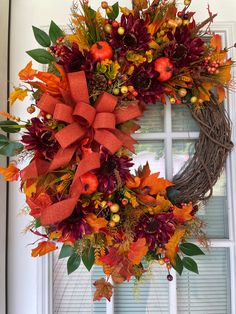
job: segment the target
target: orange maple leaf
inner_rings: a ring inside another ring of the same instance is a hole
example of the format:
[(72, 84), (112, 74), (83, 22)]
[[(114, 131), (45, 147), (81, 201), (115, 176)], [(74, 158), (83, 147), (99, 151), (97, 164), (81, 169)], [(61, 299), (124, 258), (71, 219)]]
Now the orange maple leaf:
[(42, 256), (57, 249), (58, 248), (54, 242), (46, 241), (42, 241), (44, 242), (40, 242), (36, 248), (32, 249), (32, 254), (31, 252), (32, 257)]
[(158, 178), (159, 174), (160, 173), (155, 173), (150, 175), (143, 180), (141, 184), (141, 188), (149, 187), (150, 189), (150, 190), (149, 194), (154, 195), (166, 190), (167, 187), (172, 186), (173, 186), (173, 183), (163, 178)]
[(7, 168), (3, 167), (0, 167), (0, 175), (1, 173), (4, 177), (5, 181), (17, 181), (19, 177), (19, 174), (20, 170), (16, 167), (14, 163), (10, 163)]
[(215, 89), (217, 90), (217, 94), (219, 102), (222, 103), (224, 101), (225, 97), (225, 91), (224, 87), (221, 87), (219, 86)]
[(138, 265), (140, 264), (141, 260), (146, 254), (148, 250), (148, 247), (146, 243), (146, 239), (144, 238), (139, 238), (137, 241), (132, 243), (130, 247), (130, 249), (128, 253), (128, 257), (130, 261), (134, 264)]
[(26, 67), (19, 72), (19, 74), (18, 74), (20, 79), (25, 81), (32, 80), (33, 80), (38, 71), (33, 69), (32, 68), (32, 61), (30, 61), (26, 66)]
[(139, 187), (141, 182), (141, 179), (139, 177), (135, 176), (130, 176), (127, 180), (126, 182), (126, 186), (130, 189), (134, 189)]
[(97, 280), (92, 284), (96, 287), (96, 292), (95, 290), (93, 301), (99, 301), (104, 297), (109, 301), (110, 301), (112, 294), (113, 285), (105, 280), (104, 278), (101, 278)]
[(183, 229), (176, 229), (174, 234), (170, 239), (166, 245), (165, 243), (166, 256), (169, 258), (172, 265), (175, 266), (176, 262), (175, 259), (178, 249), (180, 240), (185, 234), (185, 230)]
[(92, 229), (92, 232), (97, 233), (101, 232), (100, 231), (100, 229), (105, 228), (107, 226), (108, 222), (105, 218), (98, 218), (95, 214), (91, 213), (87, 215), (85, 219), (86, 219), (87, 222)]
[(181, 223), (184, 223), (186, 221), (191, 220), (193, 219), (193, 215), (192, 217), (191, 213), (193, 209), (192, 203), (190, 202), (191, 203), (182, 206), (182, 208), (177, 208), (179, 207), (174, 206), (173, 213), (174, 217)]

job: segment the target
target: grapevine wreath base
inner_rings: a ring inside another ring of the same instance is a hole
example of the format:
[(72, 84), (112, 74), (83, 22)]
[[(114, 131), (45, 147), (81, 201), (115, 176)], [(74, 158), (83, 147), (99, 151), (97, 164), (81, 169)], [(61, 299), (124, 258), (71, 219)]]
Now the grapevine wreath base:
[[(157, 262), (167, 268), (167, 280), (172, 281), (171, 271), (172, 267), (181, 275), (184, 268), (198, 274), (198, 267), (192, 256), (204, 254), (198, 246), (189, 242), (191, 238), (197, 238), (202, 245), (207, 245), (207, 238), (202, 229), (204, 223), (197, 216), (199, 203), (211, 197), (213, 187), (222, 172), (228, 155), (233, 146), (231, 139), (231, 125), (223, 104), (226, 89), (232, 86), (231, 74), (232, 60), (227, 58), (227, 48), (222, 48), (220, 35), (210, 33), (210, 26), (215, 16), (208, 7), (209, 18), (198, 24), (194, 21), (194, 13), (189, 10), (190, 0), (185, 0), (183, 9), (179, 11), (175, 1), (155, 0), (150, 4), (145, 0), (132, 0), (133, 8), (120, 7), (118, 3), (111, 5), (104, 1), (96, 12), (87, 1), (81, 0), (81, 9), (73, 2), (71, 21), (71, 34), (65, 34), (52, 20), (48, 34), (37, 27), (33, 27), (35, 38), (42, 47), (26, 52), (37, 62), (48, 65), (47, 71), (34, 70), (32, 60), (18, 73), (22, 84), (14, 89), (9, 98), (10, 106), (17, 100), (23, 101), (27, 96), (31, 103), (26, 112), (36, 115), (26, 121), (7, 112), (0, 113), (6, 120), (0, 122), (0, 128), (7, 133), (16, 133), (22, 130), (20, 140), (10, 141), (6, 135), (0, 133), (0, 154), (7, 156), (19, 156), (18, 160), (29, 160), (28, 166), (20, 170), (12, 160), (7, 168), (0, 167), (0, 171), (8, 182), (20, 179), (21, 189), (26, 196), (27, 207), (25, 211), (32, 219), (26, 229), (38, 236), (37, 245), (32, 251), (32, 257), (40, 256), (60, 248), (59, 258), (68, 258), (67, 265), (68, 275), (76, 270), (82, 261), (89, 271), (94, 264), (102, 266), (105, 276), (94, 283), (95, 288), (94, 301), (105, 297), (110, 300), (112, 293), (112, 283), (119, 284), (133, 277), (138, 281), (151, 265)], [(159, 173), (151, 173), (148, 163), (134, 172), (132, 157), (137, 143), (131, 135), (139, 129), (138, 120), (149, 106), (155, 106), (157, 101), (165, 104), (166, 96), (172, 105), (186, 104), (200, 129), (193, 156), (171, 182), (159, 177)], [(204, 35), (210, 36), (210, 42), (203, 41)]]
[(185, 164), (183, 168), (173, 179), (174, 186), (178, 193), (175, 193), (175, 202), (187, 202), (192, 201), (194, 204), (201, 200), (207, 201), (212, 195), (212, 190), (223, 170), (229, 153), (233, 147), (233, 143), (231, 141), (231, 123), (223, 104), (219, 104), (216, 98), (212, 94), (210, 102), (203, 102), (201, 110), (195, 111), (192, 106), (188, 106), (194, 119), (197, 123), (200, 129), (200, 134), (195, 146), (195, 152), (192, 158)]

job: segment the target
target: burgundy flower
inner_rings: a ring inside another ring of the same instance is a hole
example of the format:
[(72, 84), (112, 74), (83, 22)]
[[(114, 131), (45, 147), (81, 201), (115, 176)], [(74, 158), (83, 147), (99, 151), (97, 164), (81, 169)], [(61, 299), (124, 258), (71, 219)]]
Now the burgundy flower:
[(62, 237), (67, 238), (73, 238), (75, 241), (82, 238), (84, 234), (91, 234), (91, 229), (84, 217), (84, 214), (82, 210), (80, 205), (78, 204), (76, 208), (74, 210), (71, 216), (64, 220), (60, 222), (57, 226), (57, 230), (60, 230), (62, 233)]
[(158, 74), (154, 69), (152, 64), (145, 63), (135, 69), (130, 79), (131, 83), (134, 87), (138, 93), (138, 98), (142, 101), (147, 104), (150, 103), (156, 103), (158, 95), (162, 95), (164, 91), (163, 92), (163, 87), (159, 81), (157, 80)]
[(52, 130), (48, 128), (41, 122), (39, 118), (32, 118), (31, 121), (31, 125), (27, 126), (27, 132), (24, 133), (21, 140), (25, 145), (25, 149), (28, 150), (32, 150), (36, 152), (38, 152), (44, 155), (44, 157), (48, 159), (52, 159), (59, 147), (59, 143), (55, 140), (54, 135)]
[(180, 68), (185, 66), (189, 66), (189, 64), (199, 59), (203, 55), (204, 51), (204, 42), (201, 38), (193, 37), (191, 32), (187, 26), (185, 26), (182, 28), (177, 27), (175, 33), (173, 34), (169, 31), (167, 35), (170, 41), (172, 41), (164, 51), (164, 54), (168, 57), (174, 62), (176, 68)]
[(117, 186), (118, 182), (117, 181), (117, 173), (121, 181), (121, 183), (123, 183), (127, 180), (130, 175), (130, 169), (133, 165), (132, 160), (127, 156), (125, 156), (119, 157), (115, 155), (111, 155), (105, 150), (103, 150), (101, 157), (101, 166), (98, 170), (94, 171), (97, 176), (99, 184), (97, 189), (101, 192), (106, 193), (108, 194), (113, 192)]
[(150, 249), (153, 250), (160, 245), (162, 246), (163, 245), (168, 242), (170, 238), (174, 233), (175, 228), (173, 222), (173, 213), (170, 213), (166, 212), (164, 213), (160, 213), (153, 216), (151, 215), (144, 215), (139, 222), (139, 223), (136, 227), (135, 231), (137, 239), (138, 238), (145, 238)]
[(58, 62), (59, 64), (63, 65), (64, 68), (66, 72), (75, 72), (81, 70), (81, 66), (84, 64), (85, 60), (85, 58), (81, 51), (79, 49), (78, 45), (74, 43), (73, 43), (71, 47), (63, 46), (63, 53), (62, 53)]
[(146, 27), (145, 26), (145, 22), (144, 20), (139, 18), (135, 18), (131, 13), (127, 16), (123, 14), (121, 17), (121, 21), (120, 26), (124, 28), (125, 32), (124, 31), (124, 35), (119, 35), (116, 29), (112, 32), (111, 37), (111, 41), (110, 43), (113, 48), (118, 49), (125, 52), (125, 51), (132, 50), (136, 51), (147, 50), (149, 46), (148, 45), (151, 40), (151, 36), (148, 32)]

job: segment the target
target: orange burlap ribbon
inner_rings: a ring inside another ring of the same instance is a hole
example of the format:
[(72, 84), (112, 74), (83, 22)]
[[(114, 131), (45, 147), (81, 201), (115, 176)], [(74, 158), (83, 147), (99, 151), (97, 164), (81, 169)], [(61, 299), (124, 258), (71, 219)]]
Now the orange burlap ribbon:
[[(91, 143), (94, 141), (98, 144), (104, 147), (113, 155), (123, 146), (134, 152), (134, 145), (136, 141), (126, 134), (117, 129), (116, 125), (141, 116), (141, 111), (137, 103), (132, 104), (124, 109), (116, 108), (118, 98), (105, 92), (100, 95), (94, 105), (90, 105), (87, 85), (85, 73), (82, 71), (68, 74), (68, 80), (70, 89), (70, 93), (63, 93), (64, 99), (66, 103), (62, 103), (55, 98), (46, 93), (41, 98), (37, 105), (43, 112), (52, 114), (53, 119), (57, 120), (66, 124), (66, 126), (55, 134), (55, 136), (61, 147), (50, 164), (46, 161), (34, 159), (26, 168), (21, 171), (21, 178), (24, 181), (30, 178), (39, 176), (68, 164), (73, 156), (76, 150), (81, 147), (80, 141), (87, 137)], [(80, 176), (92, 170), (100, 167), (100, 154), (96, 152), (91, 152), (91, 154), (83, 156), (78, 165), (70, 190), (70, 198), (56, 203), (42, 210), (40, 218), (42, 225), (54, 224), (70, 216), (81, 194), (82, 188)]]

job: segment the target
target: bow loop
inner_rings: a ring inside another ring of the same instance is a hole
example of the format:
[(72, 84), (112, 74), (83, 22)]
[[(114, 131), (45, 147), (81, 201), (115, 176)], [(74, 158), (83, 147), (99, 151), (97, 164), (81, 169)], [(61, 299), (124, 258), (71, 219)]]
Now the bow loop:
[(74, 111), (73, 112), (73, 116), (76, 117), (77, 121), (82, 125), (87, 127), (91, 126), (94, 121), (96, 114), (96, 110), (89, 104), (82, 102), (78, 102), (75, 107)]
[(104, 112), (100, 112), (102, 113), (97, 113), (93, 124), (93, 128), (96, 129), (115, 129), (116, 123), (116, 119), (114, 114), (112, 113)]
[(73, 123), (74, 121), (72, 114), (73, 112), (73, 108), (63, 103), (57, 103), (54, 110), (53, 117), (56, 120), (65, 122), (69, 124)]

